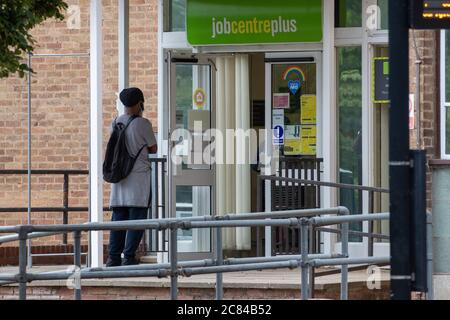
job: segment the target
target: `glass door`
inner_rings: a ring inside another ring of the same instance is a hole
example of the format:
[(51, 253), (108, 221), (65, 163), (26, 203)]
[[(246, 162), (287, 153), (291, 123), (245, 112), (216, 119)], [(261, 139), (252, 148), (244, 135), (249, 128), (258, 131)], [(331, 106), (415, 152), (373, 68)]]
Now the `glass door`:
[[(321, 150), (320, 145), (321, 120), (320, 67), (320, 53), (289, 53), (284, 54), (266, 54), (266, 129), (272, 130), (272, 137), (268, 138), (266, 152), (272, 159), (271, 172), (267, 174), (306, 180), (318, 180), (320, 173)], [(272, 184), (266, 184), (265, 193), (265, 207), (275, 211), (314, 208), (320, 207), (320, 188), (313, 186), (301, 186), (299, 191), (293, 187), (292, 183), (277, 181)], [(270, 251), (266, 246), (266, 254), (287, 255), (298, 252), (298, 232), (290, 228), (267, 228), (265, 233), (266, 243), (271, 243)]]
[[(169, 72), (170, 76), (170, 97), (169, 106), (170, 110), (169, 131), (169, 211), (172, 217), (182, 218), (214, 215), (214, 180), (215, 168), (211, 160), (212, 156), (208, 152), (210, 140), (207, 136), (209, 130), (215, 126), (215, 110), (213, 93), (215, 85), (214, 76), (214, 69), (211, 61), (205, 57), (191, 56), (187, 59), (174, 57), (170, 58)], [(178, 251), (180, 260), (210, 258), (212, 254), (212, 234), (210, 229), (178, 230)]]

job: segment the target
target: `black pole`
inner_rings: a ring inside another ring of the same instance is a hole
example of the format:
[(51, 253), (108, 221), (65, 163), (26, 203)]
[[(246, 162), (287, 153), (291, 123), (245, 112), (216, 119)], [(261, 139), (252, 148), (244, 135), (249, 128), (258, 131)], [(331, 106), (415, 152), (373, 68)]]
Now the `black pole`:
[(390, 119), (389, 123), (390, 131), (389, 138), (390, 148), (390, 207), (391, 217), (390, 221), (391, 251), (391, 300), (411, 300), (410, 237), (410, 195), (409, 191), (410, 177), (409, 130), (408, 124), (409, 86), (409, 39), (408, 0), (389, 0), (389, 40), (390, 62)]

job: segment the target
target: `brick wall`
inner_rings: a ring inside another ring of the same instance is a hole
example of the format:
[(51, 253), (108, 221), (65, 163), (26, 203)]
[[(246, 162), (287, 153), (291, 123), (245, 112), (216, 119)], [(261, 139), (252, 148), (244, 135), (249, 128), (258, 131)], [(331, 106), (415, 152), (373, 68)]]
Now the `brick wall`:
[[(104, 287), (100, 286), (88, 286), (82, 285), (82, 300), (168, 300), (170, 296), (169, 288), (151, 287), (111, 286)], [(224, 288), (224, 300), (250, 300), (254, 299), (259, 300), (287, 300), (300, 299), (300, 289), (278, 289), (280, 288), (268, 289), (244, 288), (238, 287), (232, 288)], [(28, 286), (27, 291), (27, 299), (34, 300), (74, 300), (74, 291), (63, 286)], [(389, 284), (383, 282), (381, 290), (368, 290), (365, 283), (349, 283), (349, 300), (385, 300), (389, 299)], [(211, 288), (201, 288), (179, 287), (178, 294), (179, 300), (215, 300), (215, 289)], [(328, 285), (322, 290), (315, 290), (315, 299), (329, 299), (338, 300), (340, 296), (340, 285)], [(18, 294), (18, 288), (15, 286), (4, 286), (0, 288), (0, 299), (5, 300), (17, 300)]]
[[(32, 61), (33, 70), (37, 73), (32, 76), (32, 169), (88, 169), (89, 141), (89, 57), (34, 57)], [(144, 92), (146, 99), (146, 109), (145, 116), (151, 119), (156, 131), (157, 94), (157, 0), (130, 0), (130, 86), (139, 86)], [(15, 76), (0, 80), (0, 169), (27, 169), (27, 80)], [(49, 20), (32, 31), (37, 41), (36, 54), (89, 53), (89, 0), (68, 0), (68, 5), (79, 5), (81, 17), (80, 29), (69, 29), (66, 21), (62, 22)], [(117, 22), (118, 14), (117, 1), (103, 0), (103, 41), (104, 51), (103, 60), (104, 76), (103, 95), (104, 139), (105, 145), (108, 137), (108, 127), (115, 116), (116, 94), (118, 90), (118, 31)], [(63, 176), (58, 176), (32, 177), (32, 206), (62, 206)], [(27, 176), (0, 176), (0, 207), (27, 207)], [(88, 207), (88, 180), (86, 176), (72, 176), (70, 180), (69, 205)], [(45, 212), (32, 214), (34, 223), (62, 223), (62, 213)], [(26, 222), (26, 213), (0, 213), (0, 225), (12, 225)], [(70, 213), (69, 223), (86, 222), (88, 217), (87, 213)], [(48, 246), (61, 244), (61, 235), (43, 240), (35, 240), (36, 245), (44, 241)], [(109, 189), (105, 183), (105, 205), (108, 205)], [(105, 214), (105, 220), (110, 219), (109, 214)]]
[[(437, 158), (439, 155), (438, 139), (439, 135), (439, 128), (438, 124), (439, 115), (436, 110), (439, 110), (439, 78), (437, 70), (439, 63), (439, 32), (431, 30), (415, 30), (415, 36), (418, 52), (422, 61), (420, 85), (421, 91), (420, 100), (421, 108), (420, 121), (421, 125), (420, 136), (420, 148), (426, 149), (428, 160)], [(416, 51), (414, 47), (414, 42), (413, 31), (410, 31), (410, 93), (415, 93), (417, 83), (416, 74)], [(427, 170), (427, 207), (431, 210), (431, 188), (432, 178), (431, 171)], [(410, 140), (411, 148), (417, 149), (417, 131), (413, 129), (410, 133)]]

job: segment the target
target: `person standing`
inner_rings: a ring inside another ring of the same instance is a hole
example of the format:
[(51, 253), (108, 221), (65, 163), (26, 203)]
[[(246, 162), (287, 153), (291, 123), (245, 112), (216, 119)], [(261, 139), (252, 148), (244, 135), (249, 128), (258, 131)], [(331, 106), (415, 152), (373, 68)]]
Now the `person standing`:
[[(125, 140), (128, 153), (133, 157), (137, 157), (132, 169), (128, 176), (122, 180), (116, 183), (112, 183), (110, 197), (110, 207), (112, 210), (112, 221), (140, 220), (147, 219), (147, 214), (151, 199), (151, 168), (148, 153), (157, 153), (157, 143), (153, 131), (151, 122), (147, 119), (143, 118), (144, 104), (144, 96), (142, 92), (139, 88), (126, 88), (120, 94), (120, 99), (125, 107), (125, 113), (114, 120), (112, 130), (116, 124), (125, 126)], [(136, 253), (144, 233), (144, 230), (119, 230), (110, 232), (109, 251), (106, 266), (110, 267), (124, 265), (134, 265), (140, 263), (136, 258)], [(121, 257), (123, 252), (124, 257), (123, 262)]]

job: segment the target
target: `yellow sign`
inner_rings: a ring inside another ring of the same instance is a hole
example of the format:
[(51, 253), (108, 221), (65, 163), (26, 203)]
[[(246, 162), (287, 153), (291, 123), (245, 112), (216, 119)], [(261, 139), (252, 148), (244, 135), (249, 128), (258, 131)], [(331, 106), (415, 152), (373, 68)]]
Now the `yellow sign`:
[(302, 95), (301, 98), (301, 123), (304, 124), (315, 124), (317, 120), (316, 121), (317, 116), (316, 107), (316, 95)]
[(302, 149), (302, 140), (298, 139), (294, 140), (285, 140), (284, 153), (286, 156), (290, 156), (301, 155)]
[(316, 155), (316, 144), (317, 138), (316, 126), (314, 125), (306, 125), (301, 127), (301, 150), (300, 154), (305, 155)]

